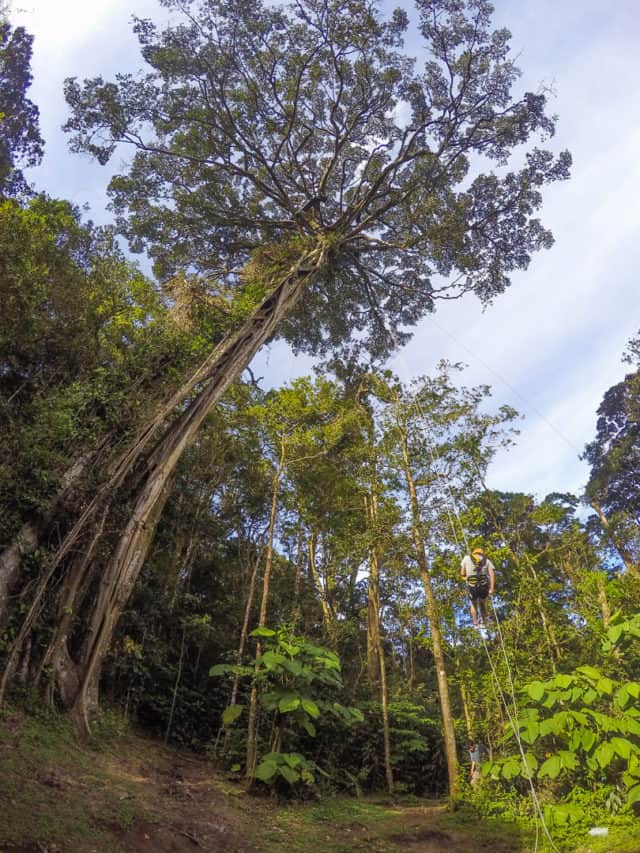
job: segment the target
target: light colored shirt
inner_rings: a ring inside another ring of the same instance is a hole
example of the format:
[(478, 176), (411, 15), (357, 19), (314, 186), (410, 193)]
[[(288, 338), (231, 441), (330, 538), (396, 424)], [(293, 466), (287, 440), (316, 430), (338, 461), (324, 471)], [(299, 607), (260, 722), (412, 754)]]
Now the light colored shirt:
[(470, 555), (465, 555), (461, 563), (461, 569), (466, 577), (477, 575), (488, 575), (491, 568), (495, 573), (495, 568), (489, 559), (487, 557), (482, 564), (476, 565), (474, 561)]

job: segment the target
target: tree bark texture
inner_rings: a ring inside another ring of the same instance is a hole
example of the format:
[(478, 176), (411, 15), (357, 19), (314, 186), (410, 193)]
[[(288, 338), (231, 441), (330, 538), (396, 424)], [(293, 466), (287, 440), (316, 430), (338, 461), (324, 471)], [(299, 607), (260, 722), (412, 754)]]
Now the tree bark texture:
[(424, 540), (422, 535), (420, 510), (416, 487), (410, 459), (407, 434), (401, 421), (400, 413), (396, 407), (396, 420), (400, 435), (405, 475), (410, 501), (412, 520), (412, 534), (416, 557), (425, 593), (426, 608), (431, 630), (432, 645), (442, 717), (445, 751), (448, 772), (450, 796), (456, 795), (458, 787), (458, 763), (454, 721), (452, 711), (438, 606), (428, 565)]
[(374, 485), (369, 496), (365, 496), (367, 506), (370, 529), (369, 563), (367, 656), (370, 687), (374, 693), (379, 688), (383, 729), (384, 757), (385, 773), (389, 794), (394, 792), (394, 782), (391, 755), (390, 727), (388, 705), (388, 691), (386, 675), (386, 664), (381, 634), (379, 586), (380, 576), (380, 544), (378, 540), (378, 510), (376, 489)]
[[(101, 664), (110, 644), (119, 616), (131, 593), (154, 537), (155, 529), (168, 494), (169, 483), (181, 456), (194, 440), (203, 422), (229, 387), (244, 370), (262, 344), (272, 336), (280, 322), (299, 299), (305, 287), (321, 270), (326, 260), (326, 248), (322, 247), (303, 256), (259, 307), (243, 324), (241, 328), (228, 336), (215, 350), (216, 356), (207, 371), (199, 370), (199, 381), (204, 384), (167, 430), (147, 460), (147, 472), (137, 497), (132, 515), (103, 574), (101, 586), (89, 630), (90, 642), (83, 668), (82, 680), (75, 706), (77, 718), (88, 729), (90, 710), (97, 698), (97, 686)], [(187, 393), (182, 389), (172, 398), (185, 400)], [(191, 391), (198, 383), (192, 378), (187, 385)], [(158, 417), (147, 431), (155, 430)]]
[(85, 473), (93, 457), (92, 453), (85, 453), (73, 461), (61, 479), (59, 491), (50, 509), (39, 518), (24, 523), (9, 546), (6, 547), (0, 555), (0, 625), (4, 622), (8, 614), (8, 603), (9, 597), (19, 578), (20, 568), (23, 557), (37, 548), (48, 528), (57, 510), (80, 481)]
[[(281, 480), (286, 464), (286, 437), (282, 433), (278, 466), (274, 474), (268, 536), (262, 594), (258, 623), (259, 628), (266, 627), (271, 576), (273, 561), (275, 530), (277, 518), (279, 493)], [(246, 761), (246, 766), (245, 770), (248, 788), (252, 788), (257, 758), (258, 693), (254, 682), (250, 696), (247, 730)], [(262, 654), (262, 645), (259, 640), (256, 647), (256, 666)]]

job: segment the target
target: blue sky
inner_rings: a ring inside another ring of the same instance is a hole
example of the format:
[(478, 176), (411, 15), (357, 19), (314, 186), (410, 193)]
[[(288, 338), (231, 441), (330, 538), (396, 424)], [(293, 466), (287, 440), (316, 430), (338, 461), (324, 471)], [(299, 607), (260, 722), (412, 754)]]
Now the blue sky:
[[(638, 272), (640, 264), (640, 6), (636, 0), (620, 0), (606, 4), (599, 0), (496, 0), (495, 22), (510, 29), (524, 87), (535, 90), (542, 84), (551, 85), (556, 93), (551, 109), (560, 117), (554, 148), (570, 148), (574, 161), (572, 181), (546, 188), (542, 219), (557, 238), (552, 250), (536, 255), (528, 271), (514, 276), (512, 287), (484, 312), (473, 298), (446, 304), (419, 325), (410, 343), (390, 365), (405, 379), (432, 371), (441, 358), (468, 363), (463, 382), (491, 384), (496, 406), (507, 403), (525, 414), (517, 446), (497, 458), (488, 480), (491, 487), (531, 492), (541, 497), (552, 491), (582, 491), (588, 472), (577, 456), (595, 433), (596, 410), (605, 390), (625, 375), (620, 358), (628, 340), (640, 330)], [(30, 176), (45, 191), (89, 207), (93, 220), (108, 222), (106, 187), (112, 166), (104, 168), (84, 157), (70, 154), (60, 127), (67, 115), (61, 87), (65, 77), (111, 76), (117, 71), (139, 68), (139, 54), (129, 21), (132, 13), (162, 21), (167, 15), (153, 0), (14, 0), (13, 22), (24, 24), (35, 36), (32, 97), (41, 109), (41, 127), (47, 146), (44, 164)], [(256, 358), (255, 370), (275, 384), (309, 371), (310, 360), (295, 361), (277, 344)]]

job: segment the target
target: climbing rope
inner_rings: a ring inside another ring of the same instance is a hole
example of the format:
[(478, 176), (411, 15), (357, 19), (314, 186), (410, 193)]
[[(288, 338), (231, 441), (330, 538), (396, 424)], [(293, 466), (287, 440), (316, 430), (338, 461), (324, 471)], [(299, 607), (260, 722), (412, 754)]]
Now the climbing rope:
[[(559, 853), (547, 826), (528, 763), (525, 750), (520, 735), (518, 723), (519, 714), (514, 681), (499, 618), (493, 599), (490, 599), (491, 606), (506, 668), (509, 690), (511, 697), (511, 707), (500, 682), (499, 676), (483, 632), (479, 632), (482, 642), (498, 692), (516, 741), (529, 787), (533, 807), (535, 831), (535, 845), (533, 853), (537, 853), (540, 839), (540, 825), (553, 851)], [(436, 474), (444, 484), (447, 498), (447, 514), (456, 545), (459, 551), (460, 546), (455, 523), (457, 521), (467, 553), (471, 552), (470, 546), (453, 490), (447, 478), (440, 474), (441, 460), (437, 450), (431, 443), (426, 434), (426, 430), (422, 430), (422, 436), (428, 449)], [(417, 397), (414, 401), (414, 406), (420, 417), (425, 420), (425, 411)]]

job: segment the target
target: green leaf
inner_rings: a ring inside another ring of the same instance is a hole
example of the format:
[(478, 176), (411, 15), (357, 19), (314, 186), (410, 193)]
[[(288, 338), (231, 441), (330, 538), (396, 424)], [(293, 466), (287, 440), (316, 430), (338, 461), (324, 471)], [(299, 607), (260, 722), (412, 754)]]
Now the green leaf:
[(255, 774), (256, 778), (267, 783), (274, 779), (277, 774), (279, 769), (277, 764), (271, 761), (263, 760), (256, 768)]
[(545, 691), (545, 687), (543, 683), (539, 681), (534, 681), (527, 685), (525, 689), (529, 696), (535, 701), (539, 701), (543, 696)]
[(250, 632), (250, 637), (272, 637), (276, 635), (276, 631), (265, 627), (259, 627)]
[(555, 755), (546, 760), (542, 765), (538, 773), (538, 777), (541, 778), (548, 776), (552, 779), (556, 779), (561, 770), (562, 766), (559, 755)]
[(640, 698), (640, 683), (634, 681), (632, 682), (627, 682), (624, 686), (629, 694), (636, 699)]
[(632, 745), (627, 739), (616, 737), (612, 737), (609, 742), (615, 753), (620, 757), (626, 760), (630, 757), (632, 749)]
[(261, 657), (259, 663), (267, 669), (272, 670), (283, 666), (288, 661), (283, 655), (271, 650), (267, 650)]
[(614, 698), (614, 702), (615, 706), (621, 710), (625, 708), (629, 701), (630, 695), (626, 687), (627, 686), (621, 686), (616, 692)]
[(537, 759), (535, 755), (531, 752), (527, 752), (522, 763), (522, 767), (523, 775), (528, 776), (533, 775), (537, 769), (539, 764)]
[(628, 807), (634, 804), (640, 800), (640, 784), (633, 786), (628, 792), (626, 800)]
[(594, 745), (596, 741), (596, 736), (594, 732), (590, 729), (583, 729), (581, 733), (581, 737), (583, 749), (587, 752), (591, 750)]
[(568, 769), (573, 770), (577, 768), (578, 764), (577, 756), (573, 752), (566, 750), (561, 750), (559, 753), (560, 761), (561, 759), (562, 766)]
[(533, 721), (528, 723), (525, 728), (521, 731), (520, 736), (523, 741), (530, 745), (534, 743), (537, 739), (540, 732), (540, 727), (538, 723)]
[(227, 664), (218, 664), (211, 667), (209, 671), (209, 675), (214, 677), (226, 675), (229, 673), (231, 665)]
[(316, 729), (312, 722), (306, 719), (303, 719), (301, 724), (307, 733), (312, 737), (316, 737)]
[(594, 756), (602, 769), (606, 768), (611, 762), (614, 757), (614, 751), (610, 744), (605, 741), (599, 745), (594, 754)]
[(599, 679), (597, 683), (596, 688), (598, 691), (607, 695), (611, 695), (614, 684), (610, 678), (604, 677)]
[(610, 641), (614, 644), (616, 644), (623, 632), (624, 627), (623, 623), (618, 625), (615, 625), (609, 628), (607, 632), (607, 635)]
[(303, 698), (301, 701), (302, 707), (305, 712), (315, 719), (319, 717), (320, 713), (319, 709), (316, 703), (312, 700), (308, 698)]
[(517, 757), (506, 760), (502, 767), (502, 776), (506, 779), (511, 779), (519, 775), (521, 768), (521, 764)]
[(301, 704), (301, 700), (299, 696), (295, 694), (287, 694), (281, 698), (278, 704), (278, 708), (281, 713), (288, 713), (297, 710)]
[(282, 753), (281, 757), (288, 766), (295, 769), (295, 768), (300, 766), (305, 760), (303, 756), (298, 753)]
[(279, 771), (282, 777), (286, 779), (289, 784), (294, 784), (300, 780), (300, 775), (297, 771), (285, 764), (280, 767)]
[(593, 667), (588, 665), (584, 665), (577, 668), (575, 672), (582, 674), (587, 678), (593, 681), (598, 681), (602, 677), (600, 671)]
[(225, 727), (231, 726), (235, 721), (243, 712), (244, 706), (239, 704), (237, 704), (232, 706), (228, 706), (225, 710), (222, 715), (222, 721)]
[(311, 771), (307, 768), (303, 768), (301, 771), (301, 779), (305, 784), (309, 786), (315, 784), (315, 777)]
[(303, 665), (299, 661), (295, 660), (287, 660), (285, 659), (283, 663), (284, 668), (288, 670), (292, 674), (295, 676), (300, 676), (303, 672)]

